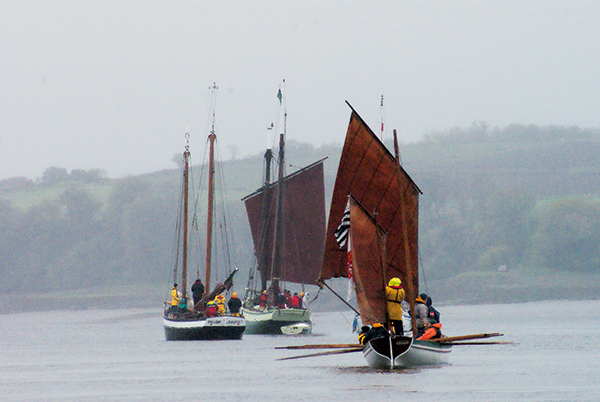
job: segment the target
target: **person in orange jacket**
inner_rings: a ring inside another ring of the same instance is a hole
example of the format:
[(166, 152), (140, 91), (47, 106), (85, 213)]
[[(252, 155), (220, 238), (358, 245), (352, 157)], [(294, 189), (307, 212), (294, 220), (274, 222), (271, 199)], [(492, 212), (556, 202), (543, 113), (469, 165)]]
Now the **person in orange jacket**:
[(424, 334), (418, 338), (416, 339), (421, 340), (437, 339), (442, 337), (442, 331), (441, 333), (442, 324), (440, 323), (434, 323), (432, 324), (431, 320), (425, 320), (424, 324), (425, 330)]

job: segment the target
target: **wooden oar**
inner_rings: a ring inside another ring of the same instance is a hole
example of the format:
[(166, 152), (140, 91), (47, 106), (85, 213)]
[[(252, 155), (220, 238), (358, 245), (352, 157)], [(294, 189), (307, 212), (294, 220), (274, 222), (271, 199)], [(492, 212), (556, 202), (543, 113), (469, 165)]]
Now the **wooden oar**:
[(488, 338), (492, 337), (503, 336), (503, 334), (497, 333), (483, 333), (481, 334), (477, 334), (457, 336), (440, 338), (434, 339), (430, 339), (430, 341), (436, 341), (441, 343), (445, 343), (457, 341)]
[(362, 351), (362, 347), (354, 347), (352, 348), (323, 352), (316, 353), (304, 355), (288, 357), (284, 358), (277, 359), (275, 360), (279, 361), (304, 358), (309, 357), (326, 356), (324, 355), (342, 354)]
[(303, 345), (285, 346), (275, 347), (275, 349), (332, 349), (351, 348), (362, 347), (358, 344), (314, 344), (312, 345)]
[(518, 344), (513, 342), (497, 341), (492, 341), (488, 342), (484, 341), (479, 342), (477, 341), (465, 341), (463, 342), (459, 341), (457, 342), (445, 342), (442, 344), (447, 345), (453, 345), (451, 346), (460, 345), (501, 345), (499, 344), (506, 345), (516, 345)]

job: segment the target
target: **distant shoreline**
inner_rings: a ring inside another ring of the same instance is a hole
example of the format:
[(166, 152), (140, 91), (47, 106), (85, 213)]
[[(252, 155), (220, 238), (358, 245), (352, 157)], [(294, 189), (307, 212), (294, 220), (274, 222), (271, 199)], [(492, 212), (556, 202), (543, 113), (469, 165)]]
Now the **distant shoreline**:
[[(555, 273), (519, 278), (518, 271), (507, 274), (459, 276), (445, 281), (430, 281), (426, 287), (421, 285), (421, 292), (428, 293), (432, 298), (435, 305), (459, 305), (504, 304), (554, 300), (600, 300), (600, 275), (569, 275), (562, 273)], [(23, 295), (11, 294), (0, 295), (0, 314), (69, 310), (134, 308), (160, 308), (167, 294), (165, 290), (149, 285), (143, 286), (126, 286), (94, 288), (69, 291), (28, 294)], [(316, 301), (309, 306), (314, 312), (337, 311), (347, 309), (329, 290), (324, 289)]]

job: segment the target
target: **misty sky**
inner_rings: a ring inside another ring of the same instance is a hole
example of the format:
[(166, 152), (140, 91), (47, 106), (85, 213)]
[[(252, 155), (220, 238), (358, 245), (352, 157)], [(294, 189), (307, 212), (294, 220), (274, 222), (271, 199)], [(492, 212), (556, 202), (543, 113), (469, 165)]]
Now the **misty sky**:
[(600, 1), (319, 1), (26, 1), (0, 0), (0, 179), (16, 176), (39, 178), (48, 166), (72, 169), (105, 169), (111, 178), (175, 167), (171, 157), (184, 149), (184, 132), (191, 132), (192, 153), (202, 154), (208, 130), (209, 85), (217, 83), (216, 125), (223, 159), (230, 158), (231, 144), (238, 147), (237, 157), (262, 152), (267, 144), (267, 127), (277, 118), (277, 91), (284, 78), (288, 112), (287, 139), (318, 144), (342, 142), (351, 112), (344, 101), (348, 100), (376, 132), (380, 122), (380, 97), (384, 95), (386, 128), (397, 128), (403, 143), (418, 141), (427, 131), (469, 126), (478, 119), (500, 128), (511, 123), (600, 127)]

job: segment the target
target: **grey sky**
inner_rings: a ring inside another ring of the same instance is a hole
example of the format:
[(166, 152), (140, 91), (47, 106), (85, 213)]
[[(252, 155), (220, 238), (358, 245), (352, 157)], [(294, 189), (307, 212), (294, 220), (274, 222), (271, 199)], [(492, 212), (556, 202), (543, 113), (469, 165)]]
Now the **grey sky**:
[(349, 117), (347, 99), (375, 130), (380, 124), (380, 96), (384, 94), (387, 129), (398, 128), (402, 142), (417, 141), (428, 130), (467, 126), (480, 119), (495, 127), (514, 123), (600, 127), (600, 43), (600, 1), (316, 1), (0, 1), (0, 179), (21, 175), (37, 179), (48, 166), (106, 170), (111, 178), (175, 167), (171, 156), (182, 151), (185, 131), (190, 130), (193, 152), (201, 154), (207, 133), (208, 88), (214, 81), (219, 86), (216, 119), (222, 157), (229, 158), (229, 145), (239, 146), (238, 157), (261, 152), (266, 146), (266, 127), (276, 119), (278, 89), (282, 79), (286, 80), (288, 122), (287, 139), (318, 144), (342, 142)]

